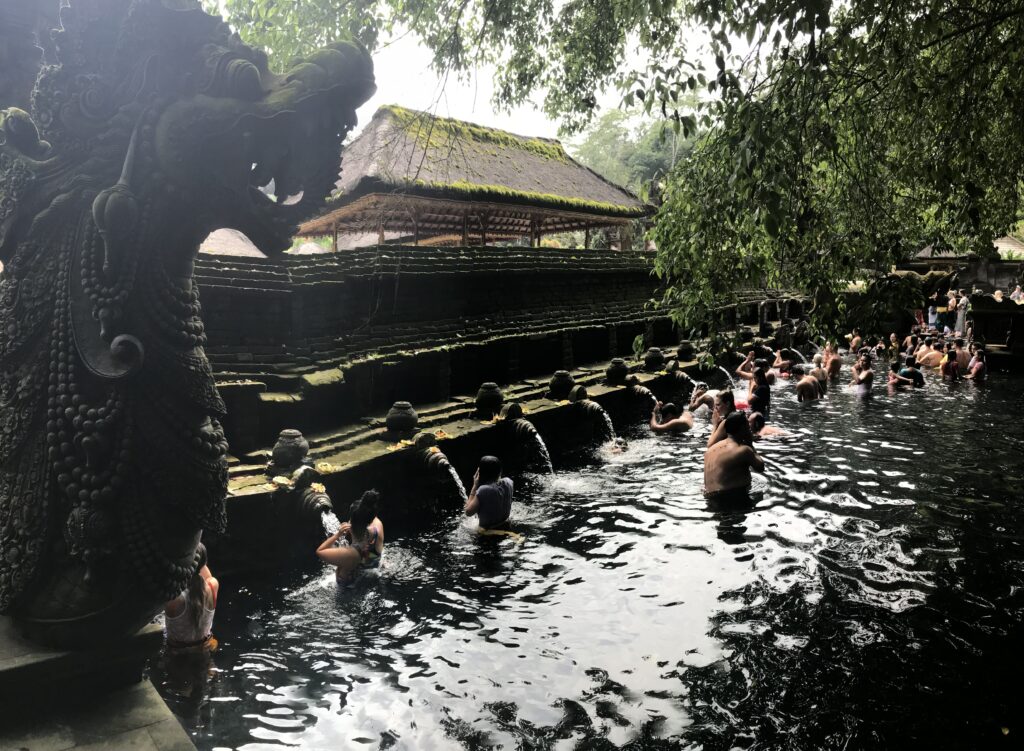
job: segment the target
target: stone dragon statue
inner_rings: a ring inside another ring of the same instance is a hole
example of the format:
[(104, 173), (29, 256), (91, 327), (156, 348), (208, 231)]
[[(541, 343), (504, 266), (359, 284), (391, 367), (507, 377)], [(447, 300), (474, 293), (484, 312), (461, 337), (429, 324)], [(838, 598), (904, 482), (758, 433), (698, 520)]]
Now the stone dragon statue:
[(286, 249), (297, 224), (320, 206), (338, 178), (342, 140), (355, 122), (355, 111), (375, 90), (372, 62), (364, 50), (349, 42), (330, 45), (281, 74), (272, 73), (265, 54), (242, 43), (221, 20), (202, 11), (197, 0), (64, 0), (52, 55), (39, 69), (28, 112), (14, 106), (0, 111), (0, 456), (0, 612), (11, 615), (31, 639), (62, 646), (84, 646), (133, 633), (183, 589), (196, 570), (195, 550), (203, 530), (224, 529), (227, 443), (218, 421), (225, 411), (203, 349), (206, 340), (191, 269), (200, 243), (214, 228), (229, 227), (243, 232), (268, 255)]

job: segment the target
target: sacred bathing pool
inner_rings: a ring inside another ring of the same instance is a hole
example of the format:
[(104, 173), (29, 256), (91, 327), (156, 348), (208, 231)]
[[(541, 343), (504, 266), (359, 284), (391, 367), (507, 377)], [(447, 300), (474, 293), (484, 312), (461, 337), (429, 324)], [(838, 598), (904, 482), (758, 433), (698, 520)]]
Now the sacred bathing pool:
[[(1024, 566), (1021, 536), (1023, 305), (999, 295), (1021, 281), (1017, 261), (922, 255), (893, 272), (919, 287), (921, 310), (963, 288), (964, 331), (988, 356), (978, 378), (948, 379), (929, 367), (923, 389), (885, 382), (890, 360), (904, 359), (914, 311), (894, 309), (885, 328), (872, 388), (855, 352), (836, 354), (810, 326), (813, 293), (750, 283), (702, 329), (683, 333), (654, 301), (663, 291), (641, 234), (656, 208), (574, 160), (560, 143), (392, 106), (379, 107), (352, 139), (357, 111), (376, 91), (371, 58), (358, 44), (336, 42), (282, 71), (189, 0), (71, 0), (57, 17), (26, 0), (0, 2), (0, 748), (632, 748), (994, 748), (1018, 744)], [(740, 501), (703, 493), (715, 430), (700, 384), (752, 411), (760, 398), (772, 428), (752, 444), (764, 466)], [(387, 541), (369, 569), (344, 582), (316, 555), (358, 510), (371, 489)], [(514, 488), (509, 519), (486, 530), (465, 513), (481, 456), (498, 456)], [(212, 626), (195, 644), (175, 643), (172, 602), (216, 603)], [(837, 369), (823, 398), (798, 402), (798, 368), (812, 369), (818, 354)], [(768, 360), (770, 406), (742, 379), (747, 351)], [(662, 434), (660, 403), (685, 406), (686, 428)], [(854, 311), (863, 293), (852, 285), (846, 301)]]

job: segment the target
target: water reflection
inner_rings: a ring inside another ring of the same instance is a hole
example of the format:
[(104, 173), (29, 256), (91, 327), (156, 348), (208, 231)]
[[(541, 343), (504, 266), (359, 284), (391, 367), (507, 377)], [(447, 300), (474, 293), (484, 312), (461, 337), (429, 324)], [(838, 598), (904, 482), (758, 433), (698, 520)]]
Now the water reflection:
[(878, 393), (868, 404), (837, 388), (821, 403), (798, 406), (787, 383), (777, 386), (772, 415), (793, 436), (757, 442), (769, 468), (751, 503), (735, 507), (707, 502), (700, 493), (706, 423), (689, 435), (653, 438), (634, 432), (628, 450), (568, 472), (520, 479), (513, 514), (521, 539), (479, 536), (456, 509), (413, 528), (389, 527), (389, 543), (381, 569), (339, 593), (330, 573), (312, 565), (222, 588), (216, 628), (221, 644), (214, 677), (188, 683), (163, 667), (154, 676), (201, 748), (616, 748), (990, 748), (1017, 742), (1021, 624), (1024, 619), (1024, 512), (1019, 502), (1024, 432), (1016, 429), (1021, 381), (995, 378), (987, 390), (930, 385), (925, 392)]

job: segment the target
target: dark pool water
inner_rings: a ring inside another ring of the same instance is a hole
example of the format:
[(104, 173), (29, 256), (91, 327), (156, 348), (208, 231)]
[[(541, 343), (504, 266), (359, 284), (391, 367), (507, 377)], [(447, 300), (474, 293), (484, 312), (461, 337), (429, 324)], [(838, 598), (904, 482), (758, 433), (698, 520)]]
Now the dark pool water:
[(200, 748), (607, 749), (730, 749), (1021, 748), (1024, 614), (1023, 380), (995, 376), (987, 387), (930, 383), (924, 392), (858, 398), (837, 389), (822, 404), (798, 405), (788, 384), (775, 389), (774, 421), (795, 435), (758, 444), (768, 464), (761, 501), (746, 509), (711, 509), (700, 494), (706, 421), (691, 436), (633, 439), (628, 452), (545, 478), (520, 482), (514, 517), (522, 539), (483, 538), (455, 511), (415, 529), (389, 527), (384, 566), (352, 589), (337, 593), (331, 573), (314, 565), (224, 585), (214, 628), (222, 646), (198, 681), (194, 666), (155, 667), (152, 676)]

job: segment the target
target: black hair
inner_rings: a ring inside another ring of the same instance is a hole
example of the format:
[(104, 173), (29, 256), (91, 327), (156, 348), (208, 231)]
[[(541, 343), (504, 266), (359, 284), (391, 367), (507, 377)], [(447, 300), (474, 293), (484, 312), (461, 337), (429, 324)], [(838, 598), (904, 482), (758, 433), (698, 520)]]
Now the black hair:
[(962, 348), (964, 345), (964, 341), (962, 338), (958, 338), (954, 340), (954, 345)]
[(872, 356), (868, 353), (861, 353), (861, 358), (865, 360), (867, 365), (870, 367), (873, 362)]
[(481, 484), (487, 484), (495, 482), (500, 478), (502, 470), (502, 465), (500, 460), (494, 456), (487, 455), (481, 458), (479, 465), (479, 480)]
[(766, 359), (762, 358), (758, 358), (753, 361), (755, 368), (761, 368), (767, 371), (769, 365)]
[(890, 371), (898, 375), (900, 370), (899, 362), (893, 361), (890, 366)]
[(913, 356), (907, 356), (905, 363), (907, 368), (912, 368), (916, 367), (916, 358)]
[(749, 429), (746, 415), (738, 410), (729, 414), (724, 420), (725, 430), (726, 434), (730, 436), (736, 436), (743, 433), (744, 426)]
[(980, 361), (984, 362), (986, 358), (986, 353), (983, 348), (979, 348), (976, 352), (976, 356)]
[(804, 368), (800, 365), (795, 365), (790, 370), (791, 374), (797, 376), (801, 376), (805, 375)]
[(759, 385), (768, 385), (767, 368), (759, 366), (754, 369), (753, 374), (755, 382)]
[(764, 416), (761, 412), (752, 412), (748, 418), (748, 422), (752, 422), (756, 425), (758, 430), (762, 428), (766, 423)]
[(377, 508), (380, 498), (380, 494), (375, 490), (368, 490), (353, 504), (350, 510), (350, 522), (353, 528), (353, 534), (361, 534), (363, 529), (369, 525), (377, 515)]
[(925, 344), (929, 346), (933, 346), (934, 339), (931, 337), (927, 337), (925, 340)]
[(679, 407), (673, 403), (665, 403), (661, 409), (661, 414), (664, 419), (670, 420), (681, 415), (681, 411)]
[(196, 569), (184, 594), (189, 606), (189, 617), (194, 627), (198, 629), (204, 611), (207, 585), (205, 580), (201, 573), (202, 568), (207, 565), (208, 557), (205, 545), (201, 541), (197, 546), (195, 555)]

